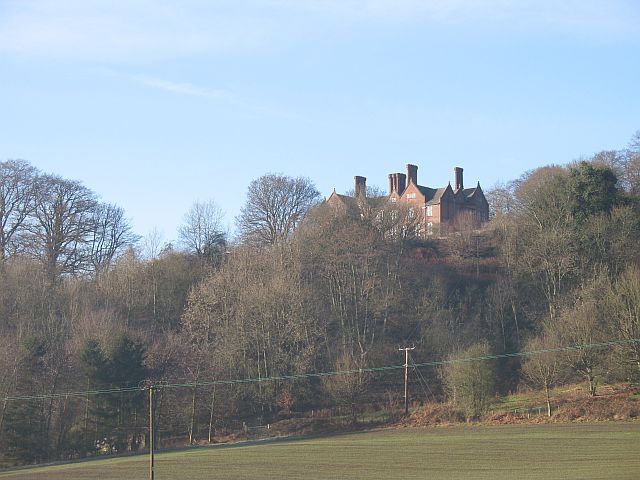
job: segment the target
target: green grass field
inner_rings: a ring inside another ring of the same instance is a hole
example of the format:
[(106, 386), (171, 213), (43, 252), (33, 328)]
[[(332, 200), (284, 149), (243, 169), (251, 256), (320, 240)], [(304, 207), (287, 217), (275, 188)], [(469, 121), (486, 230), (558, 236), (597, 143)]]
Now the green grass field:
[[(464, 426), (449, 427), (392, 429), (319, 438), (291, 440), (270, 443), (194, 449), (185, 451), (162, 453), (156, 456), (156, 479), (384, 479), (388, 478), (423, 479), (640, 479), (640, 422), (548, 425)], [(148, 464), (145, 455), (125, 458), (89, 461), (73, 464), (0, 473), (0, 479), (148, 479)]]

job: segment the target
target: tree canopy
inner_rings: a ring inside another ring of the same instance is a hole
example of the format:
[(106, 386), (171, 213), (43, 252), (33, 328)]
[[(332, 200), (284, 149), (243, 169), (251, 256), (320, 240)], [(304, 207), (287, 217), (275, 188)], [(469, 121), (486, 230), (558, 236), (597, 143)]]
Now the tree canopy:
[(275, 174), (267, 174), (252, 181), (248, 188), (246, 201), (237, 219), (237, 223), (240, 238), (247, 243), (258, 246), (274, 245), (288, 239), (303, 220), (310, 208), (316, 204), (320, 196), (312, 181), (304, 177), (293, 178), (285, 175)]

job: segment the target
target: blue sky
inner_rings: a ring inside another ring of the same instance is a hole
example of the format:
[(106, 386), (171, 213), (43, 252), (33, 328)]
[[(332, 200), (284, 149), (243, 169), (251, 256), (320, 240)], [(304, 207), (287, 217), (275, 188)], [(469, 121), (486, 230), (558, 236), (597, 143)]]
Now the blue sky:
[(157, 227), (171, 241), (189, 206), (196, 200), (214, 200), (225, 212), (230, 230), (244, 200), (249, 181), (269, 172), (310, 177), (324, 196), (352, 188), (354, 174), (366, 176), (368, 183), (386, 189), (388, 172), (403, 171), (407, 162), (419, 165), (418, 183), (438, 187), (452, 180), (454, 166), (464, 166), (467, 187), (479, 180), (485, 189), (542, 165), (567, 162), (602, 149), (623, 149), (640, 124), (640, 1), (385, 0), (311, 0), (183, 1), (0, 0), (0, 159), (23, 158), (44, 171), (80, 180), (107, 201), (123, 206), (141, 236)]

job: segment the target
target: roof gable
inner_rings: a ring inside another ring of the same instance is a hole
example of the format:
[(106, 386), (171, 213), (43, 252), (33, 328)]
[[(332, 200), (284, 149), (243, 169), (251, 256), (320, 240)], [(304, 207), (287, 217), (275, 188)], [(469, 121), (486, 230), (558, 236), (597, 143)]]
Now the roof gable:
[[(426, 201), (426, 197), (427, 198), (422, 190), (422, 187), (411, 182), (405, 189), (400, 197), (402, 199), (408, 200), (411, 199), (422, 199), (422, 201)], [(412, 194), (415, 196), (410, 197)]]
[(463, 193), (465, 197), (470, 199), (476, 195), (484, 197), (484, 195), (479, 182), (478, 182), (476, 186), (477, 187), (465, 189), (464, 188)]
[(327, 204), (334, 205), (343, 205), (347, 207), (354, 206), (356, 202), (355, 203), (355, 198), (345, 195), (338, 194), (335, 190), (331, 194), (325, 201)]

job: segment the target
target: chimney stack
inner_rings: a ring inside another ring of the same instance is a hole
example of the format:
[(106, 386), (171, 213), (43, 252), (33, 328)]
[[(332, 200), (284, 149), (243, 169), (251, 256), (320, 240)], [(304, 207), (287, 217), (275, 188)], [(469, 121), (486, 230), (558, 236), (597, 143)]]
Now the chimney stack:
[(455, 179), (455, 191), (457, 191), (464, 188), (463, 183), (463, 168), (459, 167), (455, 167), (454, 169)]
[(354, 177), (355, 183), (355, 197), (357, 198), (363, 196), (361, 197), (366, 197), (366, 178), (361, 176), (356, 176)]
[(408, 183), (414, 182), (412, 183), (417, 186), (417, 172), (418, 168), (416, 165), (408, 164), (407, 165), (407, 179)]
[(402, 194), (406, 188), (406, 178), (405, 174), (399, 173), (396, 174), (397, 177), (396, 184), (398, 195), (402, 195)]
[(389, 183), (389, 192), (390, 196), (393, 192), (397, 192), (398, 195), (402, 195), (402, 194), (406, 188), (407, 184), (407, 176), (402, 173), (393, 173), (388, 175)]

